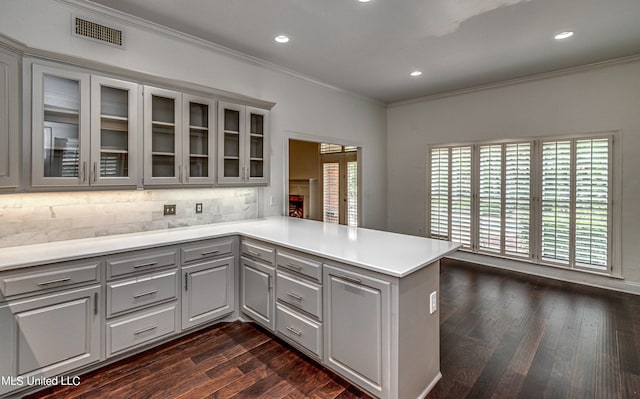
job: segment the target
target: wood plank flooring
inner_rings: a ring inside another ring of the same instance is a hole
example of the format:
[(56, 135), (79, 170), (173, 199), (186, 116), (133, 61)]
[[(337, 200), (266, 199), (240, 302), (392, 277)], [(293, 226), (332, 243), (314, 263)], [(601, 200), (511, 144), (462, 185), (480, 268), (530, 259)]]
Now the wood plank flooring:
[[(441, 369), (443, 377), (426, 399), (454, 398), (640, 398), (640, 297), (539, 278), (453, 261), (443, 261), (441, 271), (440, 316), (441, 320)], [(263, 330), (250, 324), (224, 323), (166, 344), (83, 376), (79, 387), (60, 387), (35, 394), (28, 398), (171, 398), (188, 399), (213, 398), (367, 398), (365, 394)]]
[(640, 398), (640, 296), (620, 293), (520, 274), (471, 264), (447, 260), (442, 262), (441, 275), (441, 371), (444, 377), (429, 394), (428, 399), (451, 398)]

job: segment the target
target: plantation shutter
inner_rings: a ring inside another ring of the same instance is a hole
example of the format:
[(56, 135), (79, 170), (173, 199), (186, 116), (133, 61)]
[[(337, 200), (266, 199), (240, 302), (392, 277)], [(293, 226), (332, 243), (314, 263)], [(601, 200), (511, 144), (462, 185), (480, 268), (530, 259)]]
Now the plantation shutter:
[(469, 145), (468, 147), (455, 147), (451, 149), (451, 229), (450, 240), (456, 242), (462, 243), (463, 247), (470, 248), (471, 246), (472, 195), (471, 176), (471, 159), (472, 149)]
[(430, 206), (430, 236), (436, 238), (449, 239), (449, 231), (448, 226), (449, 212), (448, 208), (449, 200), (449, 148), (433, 148), (431, 154), (431, 185), (430, 189), (431, 193)]
[(511, 256), (521, 256), (530, 257), (530, 211), (531, 189), (531, 143), (518, 143), (516, 144), (506, 144), (505, 149), (505, 192), (504, 253)]
[(323, 163), (323, 221), (331, 223), (339, 223), (339, 166), (340, 166), (339, 162), (333, 162), (329, 163)]
[(358, 226), (357, 204), (358, 200), (357, 195), (357, 161), (351, 161), (347, 163), (347, 225), (352, 226)]
[(486, 145), (480, 146), (479, 193), (479, 220), (478, 241), (479, 249), (485, 251), (500, 253), (502, 240), (501, 228), (502, 210), (502, 145)]
[(566, 264), (570, 262), (571, 186), (571, 141), (565, 141), (542, 142), (542, 171), (541, 216), (542, 220), (541, 227), (541, 255), (543, 259), (549, 260)]
[(606, 269), (608, 265), (608, 214), (609, 192), (609, 138), (598, 139), (576, 140), (576, 175), (575, 216), (576, 220), (575, 229), (575, 260), (576, 264), (597, 269)]

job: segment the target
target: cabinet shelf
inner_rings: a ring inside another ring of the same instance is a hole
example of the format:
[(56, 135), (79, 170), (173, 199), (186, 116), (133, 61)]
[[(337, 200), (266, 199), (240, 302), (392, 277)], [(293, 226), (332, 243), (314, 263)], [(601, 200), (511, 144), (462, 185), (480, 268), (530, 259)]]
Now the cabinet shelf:
[(157, 156), (169, 156), (171, 157), (175, 156), (175, 153), (171, 152), (152, 152), (152, 155)]
[(253, 137), (262, 139), (264, 136), (263, 134), (251, 133), (250, 136)]
[(79, 111), (80, 110), (61, 107), (54, 106), (45, 104), (44, 108), (44, 112), (46, 113), (63, 115), (72, 116), (74, 115), (77, 116), (79, 115)]
[(204, 131), (208, 131), (209, 129), (209, 127), (199, 126), (189, 126), (189, 129), (193, 130)]
[(206, 154), (190, 154), (189, 156), (192, 158), (207, 158), (210, 156)]
[(152, 124), (155, 126), (175, 127), (175, 123), (170, 122), (152, 121)]
[(225, 135), (234, 135), (238, 136), (239, 134), (239, 132), (235, 131), (228, 131), (226, 130), (224, 131)]
[(103, 114), (101, 115), (101, 119), (105, 120), (118, 121), (128, 121), (128, 117), (117, 116), (113, 115)]
[(118, 149), (101, 148), (100, 152), (102, 153), (113, 154), (126, 154), (129, 152), (128, 150)]
[(237, 156), (224, 156), (224, 159), (227, 160), (239, 160), (239, 157)]
[(255, 161), (260, 162), (264, 161), (264, 158), (255, 158), (254, 157), (250, 158), (251, 161)]

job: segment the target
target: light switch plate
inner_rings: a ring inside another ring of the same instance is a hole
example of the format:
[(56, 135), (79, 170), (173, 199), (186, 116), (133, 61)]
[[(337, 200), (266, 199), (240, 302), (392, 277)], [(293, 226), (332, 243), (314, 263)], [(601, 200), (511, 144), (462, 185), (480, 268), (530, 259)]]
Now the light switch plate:
[(436, 291), (435, 291), (431, 293), (429, 299), (430, 310), (430, 314), (432, 314), (436, 312), (437, 308), (437, 295)]
[(201, 203), (196, 203), (195, 209), (195, 213), (197, 214), (202, 213), (203, 209), (203, 204)]

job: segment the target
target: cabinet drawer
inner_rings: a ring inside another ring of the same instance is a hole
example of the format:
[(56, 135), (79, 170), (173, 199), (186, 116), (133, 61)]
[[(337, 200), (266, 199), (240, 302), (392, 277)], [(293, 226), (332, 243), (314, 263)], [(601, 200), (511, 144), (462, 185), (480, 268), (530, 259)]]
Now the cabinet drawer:
[(242, 254), (251, 257), (259, 259), (267, 262), (273, 264), (275, 260), (275, 250), (272, 248), (255, 242), (243, 240), (242, 243)]
[(177, 271), (173, 271), (135, 278), (123, 281), (114, 282), (107, 284), (107, 318), (116, 314), (177, 298), (177, 290), (178, 278)]
[(277, 266), (296, 272), (311, 278), (317, 281), (321, 281), (322, 272), (321, 267), (321, 263), (317, 261), (292, 253), (284, 251), (278, 251), (277, 258)]
[(143, 272), (159, 268), (173, 266), (177, 265), (178, 261), (177, 257), (178, 253), (176, 248), (165, 249), (148, 251), (144, 251), (128, 253), (122, 256), (114, 257), (107, 260), (107, 279), (129, 274)]
[(322, 352), (321, 350), (322, 334), (321, 324), (296, 313), (278, 304), (277, 307), (277, 331), (281, 334), (320, 357)]
[(139, 345), (176, 332), (176, 305), (175, 303), (168, 307), (139, 314), (119, 320), (108, 323), (106, 331), (107, 337), (107, 356), (111, 356), (120, 352)]
[(322, 291), (321, 286), (310, 282), (306, 282), (302, 280), (279, 270), (277, 273), (277, 279), (276, 290), (278, 299), (304, 311), (320, 319), (322, 314)]
[(6, 297), (33, 292), (43, 291), (48, 289), (69, 286), (74, 284), (98, 281), (98, 268), (101, 261), (87, 261), (75, 263), (66, 263), (59, 265), (48, 265), (25, 269), (15, 272), (11, 272), (3, 273), (0, 278), (1, 298), (2, 294)]
[(182, 259), (183, 263), (191, 262), (203, 259), (233, 254), (233, 239), (221, 239), (219, 240), (211, 240), (189, 245), (182, 248)]

